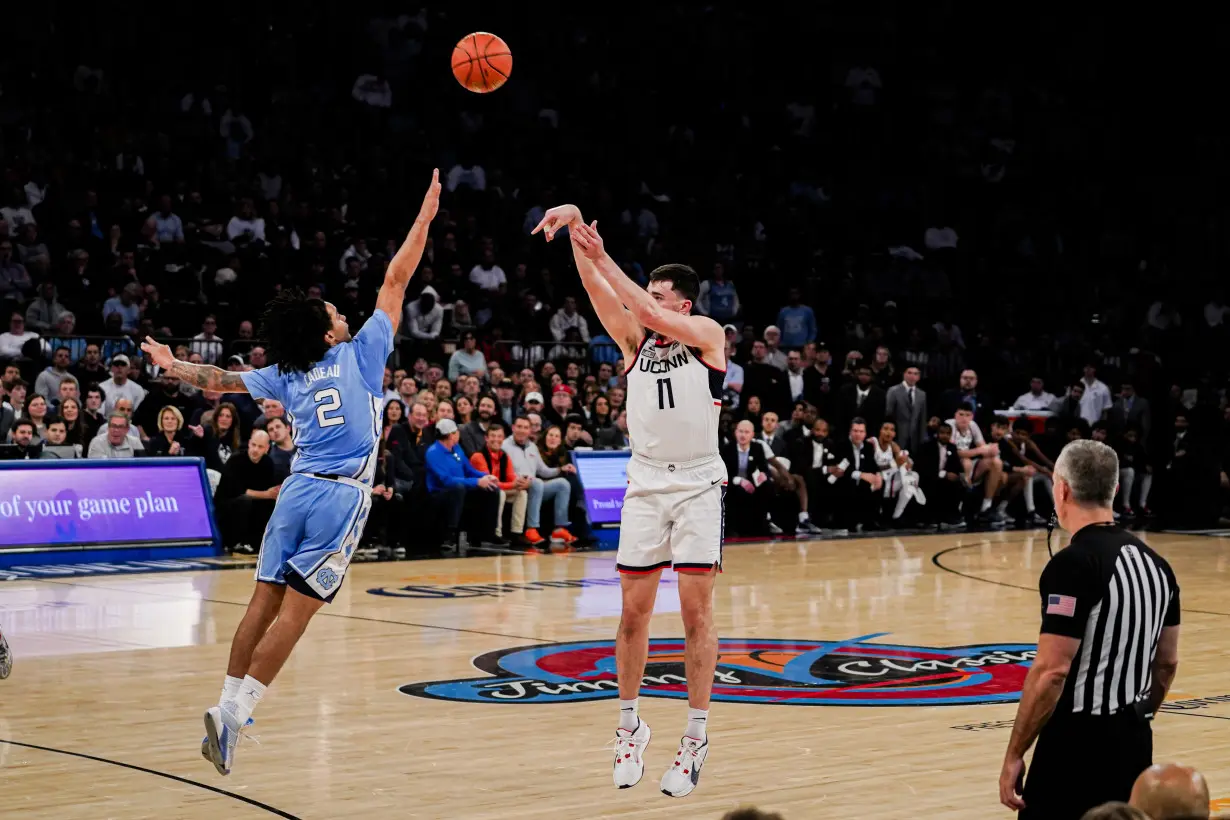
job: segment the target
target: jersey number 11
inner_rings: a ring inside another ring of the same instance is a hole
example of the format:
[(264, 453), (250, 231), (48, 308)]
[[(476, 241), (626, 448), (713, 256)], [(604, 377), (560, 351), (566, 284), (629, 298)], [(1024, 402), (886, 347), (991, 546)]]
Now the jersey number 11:
[(669, 378), (659, 378), (657, 382), (659, 405), (660, 410), (675, 408), (675, 404), (671, 382)]

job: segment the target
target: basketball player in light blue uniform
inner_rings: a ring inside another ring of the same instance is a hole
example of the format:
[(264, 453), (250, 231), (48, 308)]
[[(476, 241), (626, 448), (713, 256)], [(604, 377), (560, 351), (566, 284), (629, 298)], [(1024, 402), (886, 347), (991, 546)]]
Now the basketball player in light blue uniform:
[(246, 392), (258, 398), (276, 399), (285, 406), (298, 449), (262, 540), (254, 594), (233, 639), (225, 682), (219, 703), (205, 712), (206, 739), (201, 750), (223, 776), (230, 773), (239, 733), (318, 609), (333, 599), (341, 585), (368, 516), (382, 427), (382, 377), (401, 317), (406, 287), (420, 262), (431, 223), (439, 204), (440, 184), (436, 170), (413, 227), (389, 266), (372, 316), (352, 339), (345, 319), (332, 304), (291, 291), (280, 294), (266, 308), (261, 335), (268, 343), (269, 368), (238, 373), (176, 360), (168, 347), (148, 338), (141, 347), (158, 366), (200, 389), (222, 392)]

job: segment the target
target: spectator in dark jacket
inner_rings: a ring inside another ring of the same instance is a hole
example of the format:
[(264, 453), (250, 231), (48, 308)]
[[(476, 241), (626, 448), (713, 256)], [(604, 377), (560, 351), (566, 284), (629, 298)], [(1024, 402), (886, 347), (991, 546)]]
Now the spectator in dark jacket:
[(281, 486), (276, 478), (273, 462), (268, 456), (269, 438), (264, 431), (255, 431), (249, 440), (246, 452), (236, 454), (226, 462), (216, 494), (218, 501), (219, 527), (222, 531), (224, 543), (236, 552), (253, 555), (262, 539)]
[(928, 441), (912, 452), (921, 487), (928, 500), (924, 508), (932, 523), (943, 525), (955, 525), (960, 523), (960, 502), (962, 491), (961, 477), (963, 473), (962, 462), (952, 441), (953, 428), (945, 422), (938, 426), (936, 438)]

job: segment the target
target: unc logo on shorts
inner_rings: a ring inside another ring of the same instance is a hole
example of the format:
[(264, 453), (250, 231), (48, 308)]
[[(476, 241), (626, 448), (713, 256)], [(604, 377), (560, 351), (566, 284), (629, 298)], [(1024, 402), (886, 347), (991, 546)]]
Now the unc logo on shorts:
[(316, 579), (319, 585), (326, 590), (330, 589), (338, 582), (338, 575), (330, 567), (323, 567), (317, 572)]

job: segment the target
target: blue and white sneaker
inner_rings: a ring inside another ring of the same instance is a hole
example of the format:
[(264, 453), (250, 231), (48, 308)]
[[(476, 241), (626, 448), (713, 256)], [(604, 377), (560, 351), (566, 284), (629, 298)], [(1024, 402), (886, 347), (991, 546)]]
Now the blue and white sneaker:
[(709, 744), (707, 738), (704, 742), (685, 736), (681, 741), (677, 755), (672, 767), (666, 771), (660, 783), (661, 791), (669, 796), (681, 798), (691, 793), (697, 787), (701, 769), (707, 757)]
[[(207, 735), (201, 742), (201, 754), (203, 758), (212, 763), (213, 760), (209, 750), (209, 739)], [(254, 718), (250, 717), (245, 724), (245, 729), (254, 725)], [(255, 738), (249, 735), (249, 739), (255, 742)]]
[(219, 773), (225, 776), (231, 772), (236, 745), (239, 739), (241, 727), (234, 715), (218, 706), (208, 708), (204, 715), (204, 721), (206, 733), (206, 744), (209, 758)]

